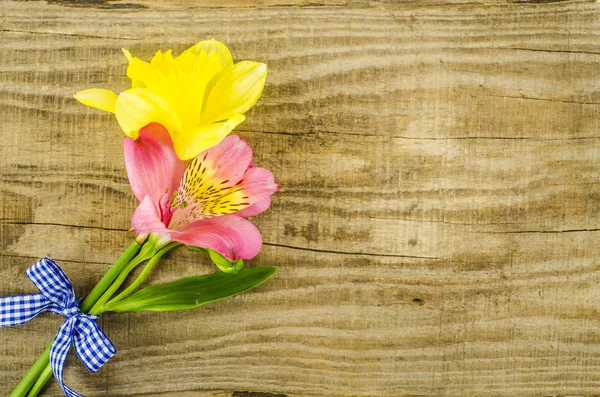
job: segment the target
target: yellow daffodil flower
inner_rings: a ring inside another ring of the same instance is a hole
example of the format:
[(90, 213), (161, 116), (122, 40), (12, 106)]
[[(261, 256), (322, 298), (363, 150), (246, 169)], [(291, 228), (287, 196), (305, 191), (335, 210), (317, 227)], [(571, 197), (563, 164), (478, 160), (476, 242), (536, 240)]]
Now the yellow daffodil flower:
[(90, 89), (78, 92), (74, 97), (80, 102), (88, 106), (114, 113), (119, 124), (128, 137), (137, 139), (139, 130), (152, 122), (161, 124), (169, 131), (178, 157), (183, 160), (194, 158), (200, 153), (218, 144), (239, 124), (246, 118), (243, 114), (258, 101), (264, 87), (267, 71), (266, 64), (249, 61), (233, 62), (231, 53), (223, 43), (215, 40), (206, 40), (193, 46), (174, 58), (171, 50), (164, 52), (158, 51), (149, 64), (133, 56), (127, 50), (123, 50), (129, 62), (127, 75), (132, 81), (132, 88), (119, 94), (103, 89)]

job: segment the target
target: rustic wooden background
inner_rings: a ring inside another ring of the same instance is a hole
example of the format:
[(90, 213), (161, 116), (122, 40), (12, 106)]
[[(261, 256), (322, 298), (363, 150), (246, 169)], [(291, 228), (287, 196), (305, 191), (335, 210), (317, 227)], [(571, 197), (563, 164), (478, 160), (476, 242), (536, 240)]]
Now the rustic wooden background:
[[(79, 89), (97, 87), (124, 90), (128, 85), (122, 46), (148, 60), (157, 49), (180, 51), (202, 39), (215, 38), (228, 44), (236, 57), (269, 63), (268, 88), (239, 131), (255, 149), (257, 164), (270, 168), (284, 187), (276, 196), (271, 210), (256, 219), (266, 245), (251, 265), (276, 265), (278, 276), (255, 291), (192, 311), (172, 313), (108, 314), (100, 322), (120, 352), (99, 374), (89, 374), (73, 356), (69, 361), (66, 382), (87, 396), (448, 396), (599, 395), (600, 387), (600, 5), (585, 1), (318, 1), (304, 0), (222, 1), (2, 1), (0, 5), (0, 295), (35, 292), (23, 272), (38, 258), (47, 254), (63, 265), (82, 295), (86, 293), (132, 238), (128, 224), (136, 203), (127, 183), (122, 156), (122, 134), (113, 116), (79, 105), (71, 96)], [(53, 336), (62, 319), (48, 314), (24, 326), (0, 330), (0, 395), (6, 395)], [(154, 283), (213, 270), (209, 261), (182, 248), (170, 254), (150, 279)], [(62, 396), (55, 382), (44, 395)]]

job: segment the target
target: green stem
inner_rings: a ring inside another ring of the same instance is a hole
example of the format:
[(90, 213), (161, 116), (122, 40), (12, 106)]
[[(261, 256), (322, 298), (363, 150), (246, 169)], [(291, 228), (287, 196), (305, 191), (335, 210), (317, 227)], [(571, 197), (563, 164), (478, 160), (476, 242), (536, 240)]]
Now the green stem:
[(80, 310), (85, 313), (87, 313), (109, 287), (118, 276), (125, 266), (127, 266), (138, 252), (142, 246), (136, 241), (133, 241), (123, 254), (107, 272), (89, 294), (82, 302), (80, 306)]
[[(133, 241), (121, 256), (107, 272), (84, 300), (80, 307), (83, 312), (87, 312), (97, 301), (116, 278), (123, 269), (132, 259), (140, 249), (142, 241)], [(46, 372), (49, 367), (50, 344), (14, 389), (9, 397), (24, 397), (34, 384), (41, 374)]]
[(44, 368), (48, 365), (49, 361), (50, 345), (49, 345), (42, 354), (35, 362), (19, 383), (11, 393), (9, 397), (22, 397), (26, 395), (31, 386), (35, 383), (39, 376), (44, 370)]
[(131, 272), (139, 265), (145, 261), (152, 258), (157, 252), (157, 246), (150, 241), (143, 246), (139, 254), (130, 262), (125, 266), (111, 285), (96, 302), (89, 311), (90, 314), (102, 314), (104, 304), (110, 299), (123, 283)]
[(181, 243), (173, 242), (163, 248), (154, 255), (148, 262), (136, 280), (123, 291), (115, 297), (106, 303), (105, 309), (112, 303), (118, 302), (122, 300), (131, 294), (135, 289), (141, 285), (148, 275), (154, 266), (163, 255), (171, 249), (181, 245)]
[(37, 396), (48, 381), (53, 375), (53, 371), (50, 365), (48, 365), (41, 374), (40, 376), (27, 395), (27, 397), (33, 397)]

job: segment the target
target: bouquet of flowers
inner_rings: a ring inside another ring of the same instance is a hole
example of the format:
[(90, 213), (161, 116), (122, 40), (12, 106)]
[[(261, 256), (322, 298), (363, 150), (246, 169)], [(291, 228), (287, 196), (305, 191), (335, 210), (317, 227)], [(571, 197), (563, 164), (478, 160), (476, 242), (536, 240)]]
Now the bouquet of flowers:
[[(272, 194), (279, 189), (270, 170), (254, 166), (252, 150), (244, 140), (229, 133), (246, 118), (244, 114), (258, 101), (264, 87), (267, 71), (266, 64), (249, 61), (234, 63), (229, 48), (216, 40), (207, 40), (192, 46), (175, 58), (171, 52), (158, 51), (149, 63), (132, 56), (127, 50), (123, 50), (129, 62), (127, 73), (132, 82), (131, 88), (119, 94), (103, 89), (88, 89), (75, 94), (75, 98), (85, 105), (113, 113), (125, 134), (124, 143), (125, 166), (132, 190), (140, 202), (132, 217), (132, 230), (138, 235), (85, 299), (78, 299), (67, 276), (55, 262), (45, 257), (27, 270), (27, 275), (41, 293), (0, 298), (0, 326), (14, 326), (29, 321), (39, 314), (48, 311), (66, 317), (55, 338), (11, 393), (11, 397), (36, 396), (53, 374), (67, 396), (82, 396), (64, 384), (63, 373), (66, 358), (72, 346), (80, 359), (90, 371), (95, 372), (116, 353), (115, 347), (95, 322), (105, 312), (169, 311), (189, 309), (237, 294), (260, 285), (275, 273), (276, 269), (271, 267), (244, 268), (243, 260), (253, 258), (263, 245), (260, 232), (247, 218), (257, 215), (269, 208)], [(165, 252), (182, 245), (209, 255), (219, 271), (211, 274), (184, 278), (165, 284), (140, 287)], [(143, 265), (141, 272), (127, 284), (128, 277), (133, 270)]]

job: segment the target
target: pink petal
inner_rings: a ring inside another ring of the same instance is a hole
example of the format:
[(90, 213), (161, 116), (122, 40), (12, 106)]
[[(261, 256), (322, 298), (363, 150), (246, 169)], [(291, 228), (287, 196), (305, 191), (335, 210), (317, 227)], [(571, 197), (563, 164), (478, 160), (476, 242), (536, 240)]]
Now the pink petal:
[(171, 231), (171, 239), (187, 245), (195, 246), (213, 249), (226, 257), (230, 260), (243, 259), (250, 259), (257, 255), (262, 245), (262, 238), (257, 228), (250, 222), (240, 217), (233, 215), (226, 215), (207, 219), (197, 220), (175, 231)]
[(173, 143), (167, 130), (160, 124), (152, 123), (140, 130), (138, 139), (134, 140), (126, 137), (124, 143), (125, 161), (127, 172), (132, 189), (136, 197), (141, 201), (147, 196), (162, 209), (161, 214), (169, 211), (169, 202), (173, 192), (177, 189), (180, 179), (185, 171), (186, 163), (178, 158), (173, 148)]
[(271, 203), (271, 198), (270, 196), (257, 202), (241, 210), (234, 213), (236, 216), (245, 217), (250, 217), (258, 215), (266, 210), (270, 207)]
[(161, 233), (167, 233), (168, 231), (161, 218), (161, 212), (157, 202), (153, 200), (150, 196), (145, 196), (136, 209), (133, 215), (131, 224), (134, 231), (139, 234), (144, 233), (156, 232)]
[(264, 168), (256, 168), (254, 167), (247, 170), (247, 171), (244, 175), (243, 180), (239, 185), (242, 189), (244, 196), (248, 197), (247, 202), (254, 204), (264, 200), (264, 199), (268, 198), (278, 190), (280, 186), (274, 182), (274, 176), (270, 171)]
[(207, 167), (207, 173), (214, 172), (213, 179), (222, 181), (227, 179), (230, 186), (236, 184), (242, 177), (250, 165), (253, 157), (252, 151), (246, 142), (236, 135), (230, 135), (224, 139), (216, 146), (202, 153), (197, 157), (204, 160), (201, 168)]
[[(172, 205), (176, 208), (170, 223), (165, 223), (172, 229), (177, 229), (197, 219), (203, 219), (217, 215), (224, 215), (232, 213), (251, 204), (241, 192), (240, 184), (252, 160), (252, 151), (246, 142), (234, 135), (226, 138), (214, 147), (202, 153), (194, 159), (188, 162), (185, 173), (178, 188), (178, 193), (173, 199)], [(240, 194), (231, 195), (236, 192)]]

